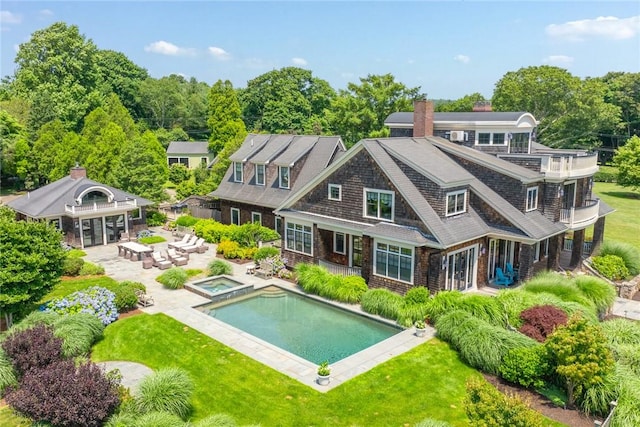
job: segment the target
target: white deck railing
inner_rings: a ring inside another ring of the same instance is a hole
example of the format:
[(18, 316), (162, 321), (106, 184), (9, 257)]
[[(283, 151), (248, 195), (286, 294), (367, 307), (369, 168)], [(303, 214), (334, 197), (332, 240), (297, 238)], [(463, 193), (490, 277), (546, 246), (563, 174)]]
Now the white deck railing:
[(357, 276), (361, 276), (361, 267), (351, 267), (343, 265), (333, 263), (323, 260), (319, 260), (319, 265), (327, 269), (330, 273), (345, 276), (353, 275)]
[(565, 155), (561, 156), (553, 155), (543, 155), (541, 158), (541, 167), (540, 171), (549, 177), (556, 178), (571, 178), (583, 176), (588, 176), (593, 174), (598, 171), (597, 158), (597, 154), (590, 154), (588, 155)]
[(583, 227), (595, 222), (598, 217), (600, 199), (590, 200), (585, 201), (585, 205), (581, 207), (577, 207), (561, 210), (560, 221), (565, 224), (570, 228), (574, 228)]
[(72, 214), (77, 214), (91, 212), (101, 212), (135, 208), (137, 207), (137, 199), (132, 200), (116, 201), (109, 203), (94, 203), (79, 205), (65, 205), (65, 211)]

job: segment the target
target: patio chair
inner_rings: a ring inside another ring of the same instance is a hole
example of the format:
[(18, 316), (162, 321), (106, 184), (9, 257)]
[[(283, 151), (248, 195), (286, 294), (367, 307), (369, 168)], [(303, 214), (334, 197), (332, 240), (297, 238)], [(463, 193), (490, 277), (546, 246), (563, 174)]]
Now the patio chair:
[(175, 266), (179, 266), (186, 265), (188, 262), (188, 253), (184, 256), (179, 254), (172, 248), (168, 249), (167, 250), (167, 259), (171, 261)]
[(120, 234), (119, 241), (122, 242), (127, 242), (131, 241), (130, 238), (129, 233), (127, 232), (121, 232)]
[(259, 268), (255, 271), (255, 275), (259, 277), (261, 277), (265, 279), (269, 279), (273, 277), (273, 266), (271, 263), (264, 261), (263, 260), (260, 264)]
[(503, 286), (507, 287), (513, 283), (513, 279), (510, 278), (505, 275), (503, 271), (500, 267), (496, 267), (495, 271), (496, 275), (494, 282), (495, 285)]
[(136, 295), (138, 300), (138, 304), (143, 307), (147, 307), (153, 305), (154, 305), (154, 300), (152, 296), (148, 295), (141, 290), (136, 290)]
[(158, 268), (162, 270), (167, 269), (172, 267), (173, 263), (162, 256), (160, 252), (153, 252), (152, 254), (152, 258), (154, 263), (153, 265)]
[(191, 246), (195, 244), (198, 239), (198, 237), (194, 235), (190, 235), (189, 239), (184, 243), (182, 241), (170, 243), (169, 242), (168, 247), (180, 250), (186, 246)]
[(197, 251), (199, 253), (203, 253), (199, 251), (206, 246), (204, 246), (205, 243), (204, 238), (197, 238), (196, 242), (194, 244), (190, 245), (182, 246), (178, 249), (183, 252), (192, 253)]
[(183, 239), (177, 239), (173, 242), (168, 245), (169, 247), (173, 247), (173, 245), (183, 245), (187, 243), (188, 243), (192, 236), (192, 235), (187, 233), (181, 238)]
[(518, 281), (518, 272), (516, 268), (515, 270), (513, 266), (510, 262), (506, 262), (506, 276), (510, 278), (515, 282)]

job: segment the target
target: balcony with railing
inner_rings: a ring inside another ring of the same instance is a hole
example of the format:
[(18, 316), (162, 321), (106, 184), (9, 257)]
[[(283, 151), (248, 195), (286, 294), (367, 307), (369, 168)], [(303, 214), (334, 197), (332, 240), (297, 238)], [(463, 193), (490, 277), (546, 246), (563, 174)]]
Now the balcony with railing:
[(319, 260), (319, 265), (327, 269), (330, 273), (345, 276), (353, 275), (357, 276), (361, 276), (361, 267), (351, 267), (343, 265), (337, 264), (327, 261), (323, 260)]
[(96, 202), (79, 205), (65, 205), (65, 211), (73, 216), (76, 215), (83, 215), (89, 213), (107, 213), (133, 209), (137, 208), (137, 199), (109, 202)]
[(566, 209), (561, 209), (560, 221), (565, 224), (571, 229), (579, 229), (595, 223), (598, 218), (600, 199), (594, 200), (586, 200), (583, 206)]
[(598, 169), (597, 160), (597, 153), (592, 154), (580, 155), (542, 155), (541, 160), (541, 167), (540, 171), (545, 174), (547, 178), (558, 178), (562, 179), (583, 177), (592, 175), (596, 173)]

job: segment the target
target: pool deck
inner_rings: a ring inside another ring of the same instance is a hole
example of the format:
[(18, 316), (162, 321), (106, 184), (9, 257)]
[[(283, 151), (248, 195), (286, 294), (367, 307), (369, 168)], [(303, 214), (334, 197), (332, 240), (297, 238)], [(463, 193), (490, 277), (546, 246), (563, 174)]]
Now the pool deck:
[[(185, 289), (175, 290), (166, 289), (154, 279), (163, 272), (157, 268), (143, 269), (141, 262), (133, 262), (117, 256), (118, 250), (115, 244), (85, 249), (87, 253), (86, 260), (102, 265), (107, 275), (118, 281), (129, 280), (142, 282), (147, 287), (147, 293), (154, 297), (155, 305), (140, 309), (148, 314), (163, 313), (196, 330), (272, 368), (321, 392), (325, 392), (362, 373), (429, 340), (436, 332), (430, 327), (425, 337), (416, 337), (412, 328), (403, 331), (375, 345), (331, 365), (331, 382), (327, 385), (321, 386), (316, 383), (316, 373), (317, 365), (198, 311), (192, 307), (209, 302), (209, 300)], [(270, 285), (276, 285), (286, 289), (300, 292), (296, 284), (276, 278), (266, 280), (247, 273), (246, 264), (231, 263), (234, 269), (233, 278), (258, 289)], [(209, 250), (202, 254), (190, 254), (190, 260), (184, 268), (193, 268), (206, 269), (207, 265), (215, 258), (215, 245), (210, 245)], [(167, 242), (154, 244), (155, 249), (164, 252), (169, 242), (174, 240), (170, 233), (154, 227), (156, 234), (166, 238)], [(359, 310), (359, 306), (338, 303), (322, 300), (366, 316), (373, 317)], [(119, 367), (124, 378), (128, 377), (126, 366)]]

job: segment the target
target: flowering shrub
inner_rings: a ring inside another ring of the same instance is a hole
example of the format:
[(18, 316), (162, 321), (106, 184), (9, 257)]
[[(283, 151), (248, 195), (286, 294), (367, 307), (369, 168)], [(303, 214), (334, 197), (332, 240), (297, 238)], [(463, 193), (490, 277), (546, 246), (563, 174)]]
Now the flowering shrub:
[(57, 298), (51, 301), (44, 306), (44, 311), (49, 311), (61, 314), (67, 314), (86, 313), (94, 315), (106, 326), (118, 319), (118, 312), (115, 301), (115, 294), (107, 289), (100, 287), (91, 287), (84, 291), (75, 292), (64, 298)]

